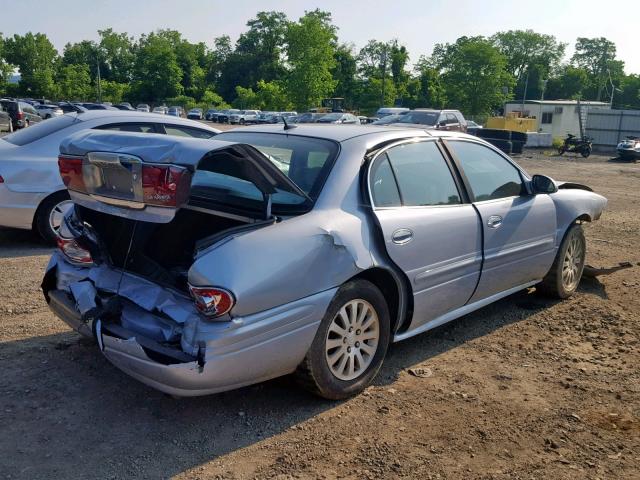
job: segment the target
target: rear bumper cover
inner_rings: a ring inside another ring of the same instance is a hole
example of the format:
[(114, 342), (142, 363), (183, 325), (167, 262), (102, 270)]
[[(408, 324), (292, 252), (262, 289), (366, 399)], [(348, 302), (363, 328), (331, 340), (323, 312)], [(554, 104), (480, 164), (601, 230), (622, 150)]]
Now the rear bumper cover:
[(86, 336), (95, 336), (104, 356), (114, 365), (137, 380), (166, 393), (179, 396), (197, 396), (229, 390), (291, 373), (303, 359), (311, 344), (323, 315), (335, 293), (335, 289), (322, 292), (270, 310), (225, 322), (201, 322), (196, 332), (188, 332), (195, 338), (200, 349), (197, 357), (175, 349), (176, 358), (171, 359), (171, 353), (167, 354), (168, 348), (133, 332), (118, 328), (111, 328), (99, 320), (84, 322), (71, 295), (64, 291), (54, 289), (45, 292), (51, 310), (73, 329)]

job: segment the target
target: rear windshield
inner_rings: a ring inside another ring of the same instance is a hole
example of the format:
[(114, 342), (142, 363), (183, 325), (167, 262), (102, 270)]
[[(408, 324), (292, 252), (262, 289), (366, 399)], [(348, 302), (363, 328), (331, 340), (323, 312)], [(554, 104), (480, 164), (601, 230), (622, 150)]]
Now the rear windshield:
[(411, 111), (404, 114), (399, 117), (396, 123), (421, 124), (428, 125), (432, 126), (435, 125), (439, 117), (439, 112), (427, 112)]
[(41, 122), (39, 122), (32, 126), (20, 130), (14, 133), (2, 137), (3, 140), (18, 146), (22, 146), (31, 143), (51, 134), (61, 130), (75, 122), (80, 121), (76, 115), (71, 114), (69, 115), (64, 115)]
[[(301, 137), (283, 134), (240, 132), (229, 131), (216, 136), (216, 139), (249, 144), (265, 155), (271, 162), (306, 194), (315, 201), (319, 194), (338, 153), (339, 149), (337, 144), (329, 140), (307, 137)], [(197, 185), (202, 182), (210, 187), (217, 186), (212, 183), (220, 181), (220, 187), (228, 191), (230, 195), (258, 200), (263, 198), (258, 190), (237, 179), (217, 177), (209, 173), (197, 171), (194, 177), (192, 185)], [(299, 196), (283, 192), (272, 197), (274, 207), (300, 204), (302, 200)]]

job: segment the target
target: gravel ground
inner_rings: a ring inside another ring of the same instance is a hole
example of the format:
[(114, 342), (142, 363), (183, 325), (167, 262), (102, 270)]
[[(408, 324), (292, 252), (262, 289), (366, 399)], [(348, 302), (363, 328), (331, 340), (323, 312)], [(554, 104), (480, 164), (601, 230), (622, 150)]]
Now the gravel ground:
[[(548, 301), (529, 291), (518, 293), (439, 329), (393, 346), (375, 385), (356, 398), (342, 402), (322, 401), (301, 391), (287, 378), (208, 397), (176, 400), (128, 378), (108, 363), (92, 343), (81, 339), (48, 311), (38, 286), (50, 251), (29, 232), (0, 229), (0, 476), (7, 478), (324, 478), (519, 479), (640, 479), (640, 348), (640, 266), (598, 279), (584, 279), (577, 294), (565, 302)], [(596, 156), (589, 159), (561, 158), (536, 152), (523, 155), (517, 159), (528, 171), (588, 184), (609, 198), (609, 207), (599, 222), (587, 226), (588, 263), (597, 266), (640, 260), (637, 246), (640, 229), (640, 165), (620, 163)], [(407, 370), (417, 366), (427, 369), (425, 378), (412, 376)]]

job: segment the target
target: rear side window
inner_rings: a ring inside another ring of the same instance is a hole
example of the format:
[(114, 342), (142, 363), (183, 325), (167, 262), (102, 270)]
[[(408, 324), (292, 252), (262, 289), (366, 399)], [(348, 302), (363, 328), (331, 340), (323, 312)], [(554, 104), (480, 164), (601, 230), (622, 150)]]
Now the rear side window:
[(476, 201), (489, 200), (521, 195), (524, 190), (522, 178), (516, 167), (499, 154), (488, 147), (474, 142), (456, 141), (449, 141), (448, 145), (453, 149), (469, 182)]
[(114, 124), (104, 125), (96, 128), (102, 130), (108, 130), (128, 132), (145, 133), (155, 133), (155, 129), (154, 124), (150, 123), (122, 123), (118, 124)]
[(426, 206), (455, 205), (461, 203), (460, 196), (452, 175), (446, 162), (435, 142), (427, 141), (400, 145), (387, 150), (387, 156), (398, 184), (402, 205), (407, 206)]
[(164, 127), (167, 135), (195, 138), (207, 139), (212, 138), (216, 133), (208, 131), (189, 127), (176, 125), (166, 125), (165, 123)]
[(63, 115), (58, 117), (41, 122), (3, 137), (2, 139), (18, 146), (22, 146), (31, 143), (63, 129), (71, 125), (76, 122), (81, 122), (76, 115)]
[(382, 154), (376, 161), (371, 169), (370, 184), (371, 192), (374, 205), (378, 207), (391, 207), (402, 206), (397, 184), (386, 154)]

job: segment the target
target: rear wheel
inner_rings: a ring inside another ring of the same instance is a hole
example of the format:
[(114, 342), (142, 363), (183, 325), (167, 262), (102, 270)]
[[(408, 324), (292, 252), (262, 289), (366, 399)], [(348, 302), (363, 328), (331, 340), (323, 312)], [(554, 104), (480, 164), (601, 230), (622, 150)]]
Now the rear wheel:
[(390, 320), (388, 308), (381, 292), (372, 283), (362, 280), (356, 280), (343, 285), (338, 291), (330, 305), (319, 327), (311, 347), (296, 373), (297, 380), (303, 387), (320, 396), (333, 400), (346, 398), (358, 393), (368, 386), (379, 371), (387, 351), (390, 335)]
[(65, 214), (73, 207), (73, 203), (70, 199), (67, 191), (55, 193), (43, 201), (36, 212), (35, 225), (37, 231), (44, 240), (51, 244), (55, 244), (58, 231), (61, 225)]
[(586, 241), (581, 224), (573, 224), (568, 230), (558, 251), (552, 267), (537, 288), (542, 293), (549, 296), (562, 299), (568, 298), (576, 291), (583, 272), (586, 253)]
[(563, 155), (566, 151), (566, 147), (564, 145), (560, 145), (562, 146), (558, 147), (558, 153), (559, 155)]

